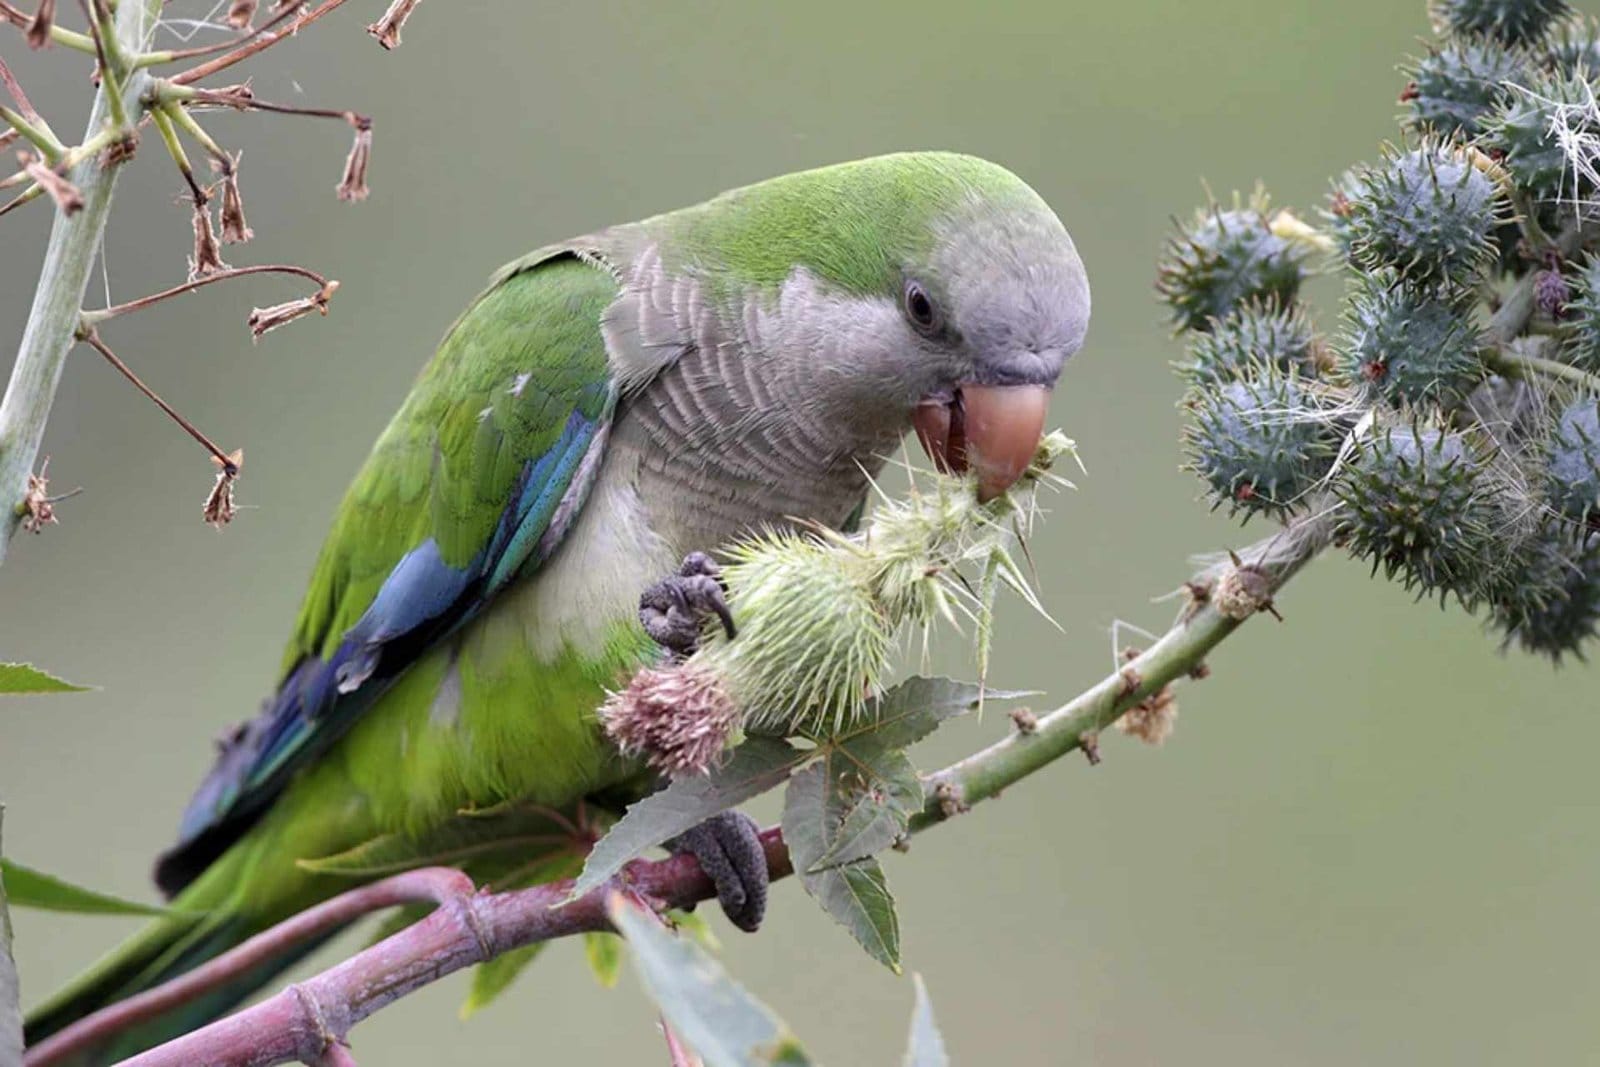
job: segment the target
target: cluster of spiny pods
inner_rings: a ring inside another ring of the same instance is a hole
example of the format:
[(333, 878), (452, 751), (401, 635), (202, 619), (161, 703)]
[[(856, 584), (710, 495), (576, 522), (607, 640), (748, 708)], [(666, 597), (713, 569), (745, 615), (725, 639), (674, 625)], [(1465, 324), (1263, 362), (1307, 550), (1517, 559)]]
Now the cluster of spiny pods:
[[(1168, 242), (1157, 285), (1189, 347), (1177, 369), (1187, 382), (1189, 463), (1215, 504), (1238, 514), (1287, 521), (1309, 516), (1330, 525), (1335, 542), (1409, 588), (1483, 613), (1503, 640), (1555, 658), (1581, 651), (1600, 628), (1600, 191), (1600, 24), (1579, 18), (1564, 0), (1438, 0), (1431, 11), (1439, 38), (1407, 69), (1402, 137), (1377, 160), (1337, 179), (1318, 226), (1269, 208), (1265, 195), (1204, 208)], [(1298, 297), (1313, 270), (1342, 271), (1348, 282), (1340, 324), (1324, 336)]]

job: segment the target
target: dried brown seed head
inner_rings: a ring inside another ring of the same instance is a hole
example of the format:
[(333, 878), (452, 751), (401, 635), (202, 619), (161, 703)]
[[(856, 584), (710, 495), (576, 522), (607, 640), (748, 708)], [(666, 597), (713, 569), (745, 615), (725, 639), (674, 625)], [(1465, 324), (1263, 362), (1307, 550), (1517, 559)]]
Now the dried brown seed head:
[(354, 142), (346, 161), (344, 173), (337, 189), (339, 199), (349, 202), (366, 200), (370, 192), (366, 183), (372, 143), (372, 126), (369, 118), (351, 113), (347, 118), (355, 130)]
[(740, 721), (739, 709), (713, 672), (682, 664), (659, 668), (647, 668), (638, 672), (625, 690), (610, 697), (598, 712), (607, 735), (627, 755), (643, 758), (652, 768), (675, 777), (704, 774), (717, 763)]
[(29, 152), (23, 151), (17, 153), (18, 160), (29, 177), (49, 195), (62, 213), (70, 216), (82, 209), (84, 202), (81, 192), (69, 181), (40, 159)]

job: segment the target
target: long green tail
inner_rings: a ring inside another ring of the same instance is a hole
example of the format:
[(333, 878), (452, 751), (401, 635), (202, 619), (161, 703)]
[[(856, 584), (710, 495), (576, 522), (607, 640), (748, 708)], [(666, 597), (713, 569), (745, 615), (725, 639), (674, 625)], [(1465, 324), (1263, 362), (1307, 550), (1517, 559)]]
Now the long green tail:
[[(234, 899), (240, 882), (235, 866), (246, 859), (240, 849), (216, 864), (172, 902), (173, 915), (152, 921), (27, 1016), (26, 1039), (29, 1047), (103, 1007), (159, 985), (229, 950), (266, 926), (260, 917), (246, 917)], [(326, 940), (325, 936), (289, 951), (196, 1000), (124, 1031), (105, 1045), (88, 1049), (65, 1062), (83, 1067), (113, 1063), (176, 1037), (219, 1017)]]

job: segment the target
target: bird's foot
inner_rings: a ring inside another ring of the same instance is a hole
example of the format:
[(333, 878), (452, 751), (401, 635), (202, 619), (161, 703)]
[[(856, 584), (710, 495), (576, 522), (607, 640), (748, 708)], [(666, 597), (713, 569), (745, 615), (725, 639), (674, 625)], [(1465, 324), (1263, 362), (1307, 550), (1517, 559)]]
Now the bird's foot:
[(727, 917), (736, 926), (748, 932), (757, 930), (764, 915), (769, 883), (766, 858), (756, 823), (740, 811), (728, 811), (713, 817), (665, 844), (674, 853), (689, 853), (695, 856), (704, 872), (716, 886), (719, 904)]
[(731, 613), (727, 605), (719, 568), (708, 554), (695, 552), (685, 557), (678, 572), (649, 587), (639, 599), (639, 618), (650, 638), (677, 657), (686, 659), (698, 648), (703, 624), (714, 615), (720, 621), (730, 639), (736, 635)]

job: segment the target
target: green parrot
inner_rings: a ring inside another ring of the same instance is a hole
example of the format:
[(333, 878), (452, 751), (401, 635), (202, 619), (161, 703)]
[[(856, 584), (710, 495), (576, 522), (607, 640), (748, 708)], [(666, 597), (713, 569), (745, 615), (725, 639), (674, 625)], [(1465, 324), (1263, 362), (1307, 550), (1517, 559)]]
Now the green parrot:
[[(1087, 331), (1091, 303), (1084, 269), (1065, 227), (1037, 194), (1003, 167), (965, 155), (923, 151), (876, 157), (771, 179), (677, 211), (544, 247), (504, 267), (453, 326), (347, 492), (318, 559), (272, 695), (257, 716), (227, 735), (155, 876), (181, 915), (154, 921), (31, 1015), (30, 1044), (98, 1008), (174, 977), (353, 882), (301, 866), (390, 833), (421, 838), (460, 812), (517, 802), (570, 813), (585, 805), (613, 808), (654, 788), (652, 778), (606, 743), (594, 709), (639, 667), (692, 644), (707, 609), (708, 552), (743, 534), (803, 521), (845, 528), (863, 504), (872, 477), (912, 428), (939, 467), (973, 471), (981, 495), (999, 494), (1024, 470), (1040, 439), (1050, 390)], [(725, 816), (674, 844), (698, 855), (732, 921), (748, 929), (759, 923), (767, 886), (751, 823)], [(219, 1016), (293, 960), (284, 960), (98, 1049), (89, 1063), (126, 1055)]]

